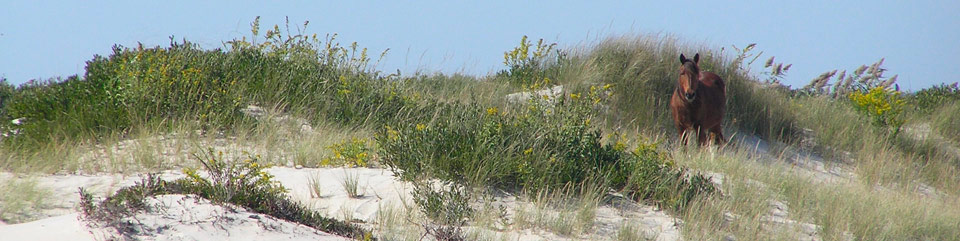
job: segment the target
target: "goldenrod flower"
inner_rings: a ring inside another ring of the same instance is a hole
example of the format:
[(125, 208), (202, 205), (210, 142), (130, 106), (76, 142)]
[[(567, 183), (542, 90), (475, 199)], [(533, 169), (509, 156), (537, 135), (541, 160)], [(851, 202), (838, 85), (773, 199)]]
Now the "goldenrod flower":
[(486, 110), (488, 115), (496, 115), (498, 113), (498, 109), (495, 107), (491, 107)]

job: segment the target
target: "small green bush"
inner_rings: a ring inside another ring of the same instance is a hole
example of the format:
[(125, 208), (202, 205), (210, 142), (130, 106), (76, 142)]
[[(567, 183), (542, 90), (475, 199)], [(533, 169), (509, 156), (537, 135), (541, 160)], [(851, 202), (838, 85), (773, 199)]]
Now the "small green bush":
[(373, 148), (368, 145), (368, 141), (364, 139), (353, 138), (353, 139), (339, 143), (336, 143), (327, 147), (332, 153), (332, 155), (321, 160), (321, 166), (338, 165), (345, 165), (351, 167), (367, 167), (372, 159)]
[(80, 201), (79, 205), (83, 220), (89, 221), (88, 225), (103, 228), (110, 228), (114, 229), (126, 239), (130, 239), (129, 235), (133, 232), (136, 232), (135, 223), (124, 219), (133, 216), (137, 213), (151, 208), (145, 204), (145, 199), (153, 196), (176, 193), (176, 185), (169, 185), (163, 180), (156, 175), (150, 174), (132, 186), (122, 188), (112, 195), (99, 202), (94, 200), (94, 196), (82, 188), (79, 189)]
[(934, 110), (943, 105), (952, 101), (960, 101), (960, 87), (956, 82), (951, 85), (942, 84), (923, 89), (907, 96), (908, 102), (918, 111), (925, 114), (929, 114)]
[(469, 205), (470, 197), (469, 192), (463, 187), (451, 182), (442, 183), (443, 187), (438, 190), (425, 181), (416, 181), (414, 187), (414, 202), (424, 213), (429, 219), (435, 222), (439, 225), (448, 225), (461, 226), (466, 224), (468, 217), (471, 217), (474, 211)]
[[(520, 41), (520, 45), (511, 50), (504, 53), (504, 65), (508, 68), (498, 73), (498, 76), (502, 76), (509, 83), (518, 86), (533, 86), (548, 78), (547, 72), (549, 57), (554, 57), (553, 52), (556, 43), (546, 44), (543, 39), (538, 40), (535, 46), (528, 40), (527, 36), (523, 36)], [(531, 47), (536, 47), (531, 51)]]
[(869, 92), (863, 91), (855, 91), (848, 96), (856, 109), (865, 115), (869, 116), (874, 124), (881, 127), (888, 127), (893, 129), (895, 134), (899, 131), (904, 122), (903, 112), (905, 107), (905, 102), (901, 96), (900, 92), (880, 86), (869, 90)]
[(426, 224), (422, 224), (425, 230), (426, 234), (433, 236), (436, 240), (447, 240), (452, 241), (461, 240), (465, 240), (462, 227), (467, 224), (468, 218), (472, 216), (475, 211), (469, 204), (470, 198), (470, 193), (462, 186), (455, 183), (449, 182), (442, 183), (442, 187), (436, 189), (429, 181), (414, 181), (413, 200), (418, 207), (426, 216), (430, 221)]
[(198, 169), (184, 168), (184, 172), (187, 176), (184, 180), (183, 185), (195, 192), (202, 192), (204, 197), (216, 202), (241, 203), (263, 203), (267, 197), (280, 196), (286, 192), (285, 188), (273, 180), (273, 176), (263, 170), (271, 166), (260, 161), (258, 156), (250, 156), (241, 162), (224, 160), (222, 152), (215, 152), (212, 148), (195, 156), (202, 166), (206, 177), (202, 177)]

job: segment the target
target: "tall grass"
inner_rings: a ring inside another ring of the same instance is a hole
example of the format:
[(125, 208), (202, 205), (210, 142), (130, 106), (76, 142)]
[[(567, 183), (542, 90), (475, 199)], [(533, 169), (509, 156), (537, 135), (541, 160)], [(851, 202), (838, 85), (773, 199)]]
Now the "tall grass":
[(958, 204), (955, 196), (941, 198), (924, 196), (913, 191), (911, 186), (876, 185), (870, 180), (853, 180), (840, 183), (827, 183), (791, 169), (787, 166), (753, 159), (745, 151), (734, 151), (718, 154), (695, 151), (691, 152), (675, 152), (674, 155), (685, 156), (683, 164), (708, 170), (724, 173), (724, 192), (728, 194), (695, 201), (691, 207), (701, 211), (685, 213), (681, 218), (688, 224), (683, 227), (686, 235), (695, 239), (721, 239), (728, 235), (741, 239), (772, 239), (795, 240), (798, 234), (788, 229), (779, 228), (764, 217), (771, 215), (769, 201), (781, 201), (788, 206), (788, 218), (818, 225), (817, 232), (820, 237), (827, 240), (842, 240), (852, 238), (858, 240), (957, 240), (960, 213), (953, 207)]
[[(867, 93), (875, 86), (890, 86), (897, 77), (882, 79), (882, 61), (853, 71), (834, 90), (837, 96), (828, 91), (792, 90), (773, 84), (760, 82), (755, 74), (748, 72), (750, 60), (761, 56), (750, 53), (751, 47), (740, 49), (734, 53), (695, 48), (669, 36), (629, 36), (610, 37), (596, 45), (575, 51), (559, 67), (556, 81), (575, 90), (582, 90), (591, 85), (611, 85), (614, 93), (610, 101), (610, 110), (602, 118), (607, 118), (606, 129), (637, 129), (648, 137), (676, 133), (667, 103), (675, 86), (679, 52), (698, 52), (702, 55), (701, 68), (718, 74), (726, 81), (728, 96), (724, 127), (738, 135), (756, 135), (764, 139), (777, 141), (792, 145), (803, 144), (821, 155), (843, 163), (853, 163), (864, 168), (857, 169), (864, 178), (884, 182), (908, 182), (919, 180), (942, 189), (952, 190), (960, 180), (955, 175), (960, 169), (958, 157), (941, 147), (907, 136), (899, 135), (899, 125), (910, 126), (905, 120), (903, 109), (876, 114), (877, 108), (861, 105), (865, 111), (857, 111), (859, 106), (848, 98), (846, 94)], [(947, 86), (924, 92), (925, 99), (937, 99), (937, 93), (952, 93)], [(784, 72), (782, 63), (769, 65), (771, 78), (780, 78)], [(903, 105), (916, 102), (895, 100), (889, 104)], [(884, 89), (884, 93), (899, 94), (894, 89)], [(866, 103), (883, 107), (884, 101)], [(827, 83), (825, 78), (813, 87)], [(895, 181), (886, 177), (898, 177)]]
[(680, 52), (699, 52), (703, 57), (700, 63), (703, 70), (714, 72), (722, 76), (727, 85), (728, 106), (725, 125), (769, 138), (790, 141), (794, 139), (798, 133), (794, 113), (790, 110), (787, 95), (772, 89), (763, 89), (757, 81), (741, 69), (742, 59), (735, 56), (726, 56), (722, 53), (685, 45), (674, 37), (654, 35), (650, 36), (624, 36), (608, 38), (597, 45), (583, 49), (571, 55), (568, 65), (561, 67), (558, 82), (575, 86), (582, 86), (612, 84), (616, 94), (611, 102), (612, 107), (615, 111), (610, 118), (613, 126), (640, 126), (644, 129), (652, 130), (653, 134), (675, 131), (667, 104), (676, 84), (679, 61), (677, 57)]
[(931, 125), (934, 131), (947, 138), (955, 142), (960, 143), (960, 101), (953, 101), (945, 104), (934, 112)]

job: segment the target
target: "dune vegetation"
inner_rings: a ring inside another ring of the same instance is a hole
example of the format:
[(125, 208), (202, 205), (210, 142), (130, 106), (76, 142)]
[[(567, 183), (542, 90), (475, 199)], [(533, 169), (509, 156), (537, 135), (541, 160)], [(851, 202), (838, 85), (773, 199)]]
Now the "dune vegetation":
[[(116, 218), (140, 209), (136, 200), (159, 194), (194, 194), (219, 202), (231, 203), (331, 232), (360, 239), (417, 239), (410, 236), (390, 236), (394, 226), (368, 229), (322, 215), (290, 200), (262, 169), (267, 165), (309, 167), (376, 167), (390, 169), (396, 177), (415, 186), (413, 197), (422, 222), (413, 228), (438, 240), (499, 239), (471, 227), (495, 227), (500, 230), (539, 227), (574, 239), (594, 228), (595, 209), (624, 200), (658, 207), (678, 219), (682, 237), (694, 240), (740, 239), (751, 240), (818, 238), (828, 240), (958, 240), (960, 233), (960, 90), (955, 83), (907, 93), (896, 89), (897, 76), (887, 77), (881, 61), (853, 70), (828, 71), (801, 88), (779, 84), (791, 66), (753, 52), (754, 45), (719, 49), (689, 44), (668, 35), (616, 35), (591, 45), (566, 47), (522, 37), (518, 47), (504, 51), (504, 70), (484, 76), (443, 73), (411, 75), (377, 70), (377, 61), (389, 52), (372, 53), (355, 42), (341, 45), (336, 34), (320, 35), (305, 32), (308, 26), (262, 28), (256, 19), (250, 36), (225, 42), (221, 49), (204, 49), (192, 42), (171, 40), (169, 46), (115, 46), (109, 56), (97, 56), (87, 62), (85, 75), (30, 82), (19, 86), (0, 82), (0, 170), (21, 175), (64, 173), (145, 173), (185, 169), (186, 178), (166, 181), (151, 177), (100, 202), (84, 192), (82, 210), (89, 219), (122, 229)], [(723, 147), (679, 146), (667, 103), (676, 83), (679, 53), (700, 53), (701, 69), (715, 72), (727, 82), (727, 109), (724, 126), (731, 142)], [(562, 210), (558, 219), (518, 211), (509, 222), (483, 202), (501, 191)], [(0, 197), (0, 220), (21, 221), (26, 216), (2, 210), (43, 208), (42, 190), (34, 190)], [(656, 239), (625, 226), (609, 239)], [(231, 147), (239, 158), (225, 157), (212, 147)], [(753, 64), (763, 64), (762, 73), (750, 71)], [(402, 221), (383, 222), (403, 226)]]

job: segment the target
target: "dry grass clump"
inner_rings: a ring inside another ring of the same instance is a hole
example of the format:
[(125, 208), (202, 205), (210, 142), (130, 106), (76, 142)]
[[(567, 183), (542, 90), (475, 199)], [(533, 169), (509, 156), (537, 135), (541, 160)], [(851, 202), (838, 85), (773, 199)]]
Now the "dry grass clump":
[(577, 237), (592, 232), (594, 227), (596, 216), (596, 211), (604, 196), (603, 190), (586, 186), (576, 188), (568, 187), (564, 189), (552, 192), (540, 192), (530, 198), (532, 204), (528, 206), (518, 206), (512, 223), (517, 228), (521, 229), (536, 228), (550, 231), (555, 234), (567, 237)]
[(0, 221), (10, 224), (23, 222), (32, 220), (49, 205), (51, 205), (51, 201), (48, 198), (51, 192), (46, 188), (38, 184), (36, 180), (28, 178), (21, 178), (11, 177), (3, 179), (0, 183), (0, 214)]

